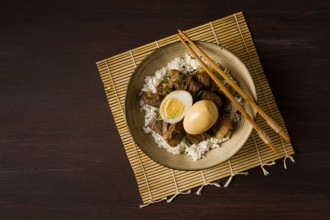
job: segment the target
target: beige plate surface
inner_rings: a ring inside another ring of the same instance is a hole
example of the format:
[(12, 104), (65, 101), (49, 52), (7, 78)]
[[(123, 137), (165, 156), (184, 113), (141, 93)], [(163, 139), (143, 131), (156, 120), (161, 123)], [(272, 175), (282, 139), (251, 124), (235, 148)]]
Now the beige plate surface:
[[(153, 138), (150, 134), (146, 134), (143, 129), (144, 123), (144, 112), (141, 112), (139, 103), (140, 99), (139, 95), (140, 91), (143, 86), (146, 75), (153, 75), (155, 71), (164, 67), (176, 57), (184, 57), (188, 53), (180, 41), (158, 49), (144, 59), (133, 73), (127, 88), (125, 104), (125, 109), (126, 123), (135, 142), (146, 155), (156, 162), (167, 167), (180, 170), (199, 170), (209, 168), (219, 164), (229, 159), (239, 151), (250, 135), (253, 128), (244, 117), (235, 127), (231, 139), (222, 144), (220, 148), (213, 149), (206, 153), (205, 158), (195, 161), (190, 156), (182, 154), (180, 155), (173, 155), (162, 148), (158, 147)], [(215, 44), (203, 42), (196, 42), (201, 49), (210, 56), (211, 59), (225, 67), (229, 68), (233, 77), (238, 83), (241, 88), (251, 97), (257, 100), (255, 87), (251, 75), (245, 66), (237, 57), (227, 50), (220, 46)], [(248, 104), (244, 104), (245, 109), (251, 115), (255, 117), (256, 113)]]

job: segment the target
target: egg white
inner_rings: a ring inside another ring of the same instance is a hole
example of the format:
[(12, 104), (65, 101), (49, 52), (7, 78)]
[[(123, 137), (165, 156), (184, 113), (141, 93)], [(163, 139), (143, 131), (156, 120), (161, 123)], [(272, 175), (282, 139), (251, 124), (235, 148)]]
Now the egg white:
[[(190, 93), (184, 90), (176, 90), (167, 95), (160, 105), (160, 110), (159, 110), (161, 118), (166, 122), (172, 124), (176, 123), (182, 120), (192, 105), (193, 103), (193, 99)], [(171, 98), (175, 98), (179, 100), (184, 106), (184, 108), (181, 114), (174, 118), (167, 118), (164, 111), (165, 104), (168, 99), (173, 99)]]

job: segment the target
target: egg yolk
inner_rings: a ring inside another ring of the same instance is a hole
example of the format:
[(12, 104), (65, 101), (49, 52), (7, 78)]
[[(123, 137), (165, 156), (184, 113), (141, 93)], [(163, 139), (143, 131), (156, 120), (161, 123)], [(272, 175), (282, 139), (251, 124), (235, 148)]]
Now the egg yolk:
[(175, 118), (182, 114), (182, 113), (184, 109), (184, 105), (180, 100), (175, 98), (170, 98), (172, 99), (168, 99), (164, 106), (164, 109), (165, 117), (170, 119)]

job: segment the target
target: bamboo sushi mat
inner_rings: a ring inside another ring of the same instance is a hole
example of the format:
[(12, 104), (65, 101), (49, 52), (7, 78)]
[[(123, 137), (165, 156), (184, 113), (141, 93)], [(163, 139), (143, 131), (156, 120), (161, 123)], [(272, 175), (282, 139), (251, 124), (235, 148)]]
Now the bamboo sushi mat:
[[(285, 165), (285, 159), (289, 158), (294, 162), (291, 156), (294, 152), (291, 143), (283, 141), (280, 136), (273, 132), (264, 120), (258, 119), (257, 123), (272, 139), (275, 145), (279, 147), (280, 153), (274, 154), (267, 145), (261, 141), (254, 130), (252, 134), (241, 150), (233, 157), (229, 160), (212, 168), (198, 171), (180, 171), (164, 167), (156, 163), (144, 154), (134, 142), (125, 123), (124, 109), (125, 95), (127, 85), (131, 75), (135, 69), (144, 58), (158, 48), (178, 41), (176, 35), (170, 36), (97, 62), (97, 66), (102, 80), (110, 108), (128, 158), (135, 175), (139, 190), (143, 203), (147, 205), (151, 203), (167, 199), (171, 200), (179, 194), (190, 193), (190, 189), (197, 187), (202, 187), (197, 191), (199, 194), (203, 186), (210, 185), (220, 186), (214, 182), (226, 177), (230, 179), (234, 176), (254, 167), (261, 166), (264, 176), (268, 174), (264, 166), (271, 164), (277, 159), (284, 158), (284, 167)], [(287, 133), (285, 125), (275, 101), (259, 60), (257, 52), (245, 19), (243, 13), (239, 12), (231, 15), (205, 24), (185, 31), (191, 39), (196, 40), (205, 41), (221, 45), (228, 49), (241, 59), (250, 72), (254, 81), (256, 87), (258, 100), (258, 105), (282, 127)]]

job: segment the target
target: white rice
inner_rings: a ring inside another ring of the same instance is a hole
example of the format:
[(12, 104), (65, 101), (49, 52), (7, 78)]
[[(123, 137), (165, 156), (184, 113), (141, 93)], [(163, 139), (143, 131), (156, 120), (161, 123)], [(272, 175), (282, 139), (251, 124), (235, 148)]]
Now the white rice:
[[(154, 107), (148, 105), (144, 103), (141, 98), (140, 105), (141, 106), (140, 110), (145, 112), (144, 131), (151, 134), (155, 140), (159, 147), (164, 148), (169, 152), (173, 154), (180, 154), (184, 153), (191, 156), (194, 160), (198, 160), (204, 157), (205, 153), (211, 149), (215, 148), (220, 147), (221, 143), (230, 139), (230, 132), (226, 137), (222, 139), (218, 139), (213, 137), (197, 144), (193, 144), (189, 146), (189, 147), (185, 145), (183, 141), (175, 147), (170, 146), (163, 138), (163, 137), (154, 131), (148, 126), (152, 118), (154, 118), (157, 113), (158, 109)], [(198, 61), (190, 55), (186, 54), (185, 58), (179, 57), (174, 59), (174, 60), (167, 64), (167, 66), (157, 70), (153, 76), (147, 76), (141, 92), (152, 92), (154, 95), (157, 91), (156, 88), (158, 84), (162, 81), (167, 71), (171, 69), (177, 70), (184, 73), (191, 73), (200, 67)], [(240, 120), (240, 116), (238, 113), (236, 108), (230, 103), (226, 110), (226, 111), (230, 112), (230, 117), (234, 123), (238, 122)], [(242, 98), (239, 96), (235, 96), (236, 100), (242, 104)], [(230, 76), (228, 68), (223, 71)], [(228, 82), (223, 81), (223, 85)]]

